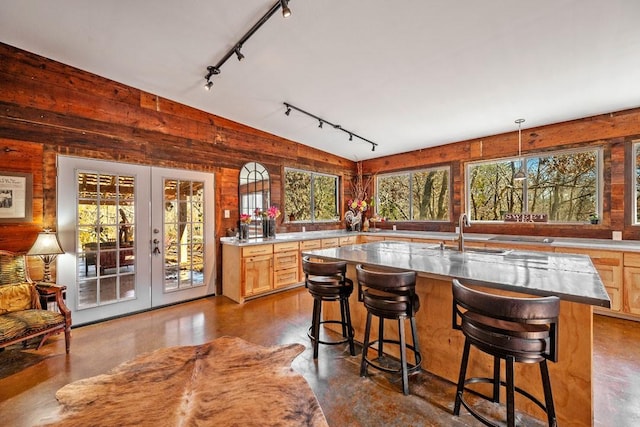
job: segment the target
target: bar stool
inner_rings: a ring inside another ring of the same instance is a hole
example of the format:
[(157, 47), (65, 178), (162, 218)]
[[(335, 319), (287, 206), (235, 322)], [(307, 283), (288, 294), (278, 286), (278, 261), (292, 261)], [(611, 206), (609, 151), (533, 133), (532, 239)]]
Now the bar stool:
[[(408, 374), (420, 370), (422, 357), (420, 352), (415, 317), (420, 305), (418, 296), (415, 292), (416, 273), (412, 271), (385, 271), (366, 269), (361, 265), (356, 266), (358, 285), (358, 299), (363, 302), (367, 312), (360, 375), (366, 376), (368, 366), (389, 373), (402, 373), (402, 390), (405, 395), (409, 394)], [(382, 365), (381, 361), (384, 344), (398, 345), (400, 355), (400, 369)], [(393, 319), (398, 321), (398, 329), (399, 340), (384, 338), (384, 319)], [(370, 342), (370, 332), (372, 320), (372, 316), (377, 316), (379, 320), (378, 339)], [(410, 320), (413, 345), (407, 345), (405, 335), (405, 319)], [(371, 348), (377, 348), (377, 359), (370, 359), (367, 352)], [(407, 348), (414, 354), (414, 364), (407, 364)]]
[[(467, 384), (480, 383), (489, 383), (493, 385), (493, 393), (491, 397), (475, 392), (480, 397), (498, 403), (500, 399), (500, 386), (506, 386), (507, 426), (511, 427), (515, 426), (515, 409), (514, 398), (516, 392), (528, 398), (545, 411), (550, 426), (556, 426), (557, 422), (548, 371), (547, 360), (556, 362), (558, 358), (558, 334), (559, 298), (554, 296), (537, 298), (518, 298), (494, 295), (467, 288), (456, 279), (453, 279), (453, 328), (463, 331), (465, 341), (453, 414), (459, 416), (461, 404), (477, 419), (487, 426), (497, 426), (479, 413), (465, 400), (463, 394)], [(545, 404), (528, 392), (514, 385), (514, 362), (539, 364), (544, 392)], [(471, 345), (494, 357), (493, 378), (465, 378)], [(503, 358), (506, 364), (506, 382), (500, 380), (500, 365)]]
[[(318, 356), (318, 344), (335, 345), (349, 343), (350, 355), (355, 356), (354, 335), (354, 330), (352, 326), (349, 304), (349, 298), (354, 288), (352, 280), (346, 277), (346, 262), (342, 261), (334, 262), (316, 262), (305, 256), (302, 261), (302, 265), (305, 276), (305, 285), (314, 299), (312, 324), (307, 333), (313, 344), (313, 356), (315, 360)], [(343, 339), (335, 341), (326, 341), (320, 340), (320, 326), (326, 323), (341, 324)], [(340, 301), (341, 320), (321, 320), (322, 301)]]

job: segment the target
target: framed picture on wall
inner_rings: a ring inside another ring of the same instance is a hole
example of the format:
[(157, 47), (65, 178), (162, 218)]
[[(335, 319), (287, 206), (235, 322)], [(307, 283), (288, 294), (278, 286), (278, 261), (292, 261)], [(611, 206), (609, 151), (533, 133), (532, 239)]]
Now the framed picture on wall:
[(0, 222), (28, 222), (32, 221), (32, 174), (25, 173), (5, 172), (0, 172)]

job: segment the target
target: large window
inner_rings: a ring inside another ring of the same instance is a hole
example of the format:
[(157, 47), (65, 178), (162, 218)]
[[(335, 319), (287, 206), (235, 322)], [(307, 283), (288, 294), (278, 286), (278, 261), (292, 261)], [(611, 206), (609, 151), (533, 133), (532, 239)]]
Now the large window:
[(634, 224), (639, 225), (640, 223), (640, 141), (636, 141), (634, 144), (635, 166), (634, 169), (635, 195), (635, 207)]
[(450, 203), (449, 196), (449, 167), (443, 167), (392, 174), (381, 175), (377, 177), (377, 205), (376, 210), (377, 214), (389, 220), (396, 221), (449, 220), (449, 207)]
[(332, 221), (336, 220), (339, 216), (338, 201), (338, 177), (336, 176), (294, 169), (285, 168), (285, 214), (290, 221), (302, 221), (309, 222)]
[(546, 214), (549, 222), (587, 222), (591, 214), (598, 213), (600, 208), (599, 197), (601, 161), (600, 149), (551, 153), (541, 156), (524, 158), (526, 176), (526, 180), (515, 180), (514, 176), (520, 168), (520, 159), (505, 159), (496, 161), (472, 163), (467, 166), (467, 208), (472, 220), (489, 221), (502, 221), (506, 213), (518, 213)]

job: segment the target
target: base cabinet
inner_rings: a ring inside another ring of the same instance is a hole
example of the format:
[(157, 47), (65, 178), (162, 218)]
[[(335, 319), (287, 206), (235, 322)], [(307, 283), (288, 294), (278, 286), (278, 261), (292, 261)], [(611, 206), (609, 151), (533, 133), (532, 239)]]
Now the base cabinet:
[(625, 313), (640, 316), (640, 253), (624, 253), (624, 276), (623, 309)]
[(611, 306), (610, 310), (598, 307), (593, 309), (600, 313), (605, 313), (608, 311), (619, 312), (623, 309), (622, 298), (623, 276), (623, 252), (596, 250), (574, 249), (575, 248), (568, 249), (560, 248), (555, 251), (558, 252), (579, 254), (584, 254), (590, 257), (594, 266), (598, 272), (611, 301)]
[(297, 283), (299, 278), (298, 270), (300, 261), (299, 260), (300, 254), (298, 242), (289, 242), (285, 243), (274, 244), (274, 288), (276, 289), (288, 286)]
[(242, 259), (242, 281), (244, 284), (244, 291), (243, 296), (247, 297), (273, 290), (273, 259), (272, 255), (260, 255), (258, 256), (253, 256)]
[(299, 277), (300, 253), (299, 242), (288, 242), (245, 246), (223, 245), (223, 253), (222, 294), (239, 303), (243, 303), (247, 299), (283, 290), (295, 285), (301, 281)]

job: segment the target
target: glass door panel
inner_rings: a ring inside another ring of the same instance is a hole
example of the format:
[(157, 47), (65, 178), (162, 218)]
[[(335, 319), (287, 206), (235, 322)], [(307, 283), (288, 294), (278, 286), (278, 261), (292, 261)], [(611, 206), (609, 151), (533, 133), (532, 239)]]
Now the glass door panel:
[(154, 242), (162, 243), (162, 248), (158, 247), (162, 257), (154, 255), (152, 263), (159, 264), (158, 269), (154, 268), (154, 272), (162, 271), (162, 275), (153, 276), (153, 305), (159, 305), (210, 294), (213, 294), (214, 284), (213, 270), (206, 268), (207, 262), (214, 263), (213, 194), (213, 176), (209, 174), (183, 171), (178, 176), (175, 170), (154, 168), (152, 180), (155, 186), (153, 201), (154, 211), (156, 204), (163, 216), (154, 216), (154, 221), (158, 226), (153, 228), (156, 234), (164, 233), (163, 237), (154, 235)]
[[(149, 241), (148, 219), (150, 215), (149, 204), (150, 172), (149, 167), (69, 157), (58, 156), (58, 233), (65, 254), (58, 257), (58, 282), (67, 286), (67, 302), (72, 311), (73, 323), (78, 325), (145, 309), (151, 307), (150, 292), (150, 267), (140, 269), (140, 260), (151, 257), (149, 245), (137, 245), (137, 241)], [(147, 227), (138, 227), (141, 220)]]

